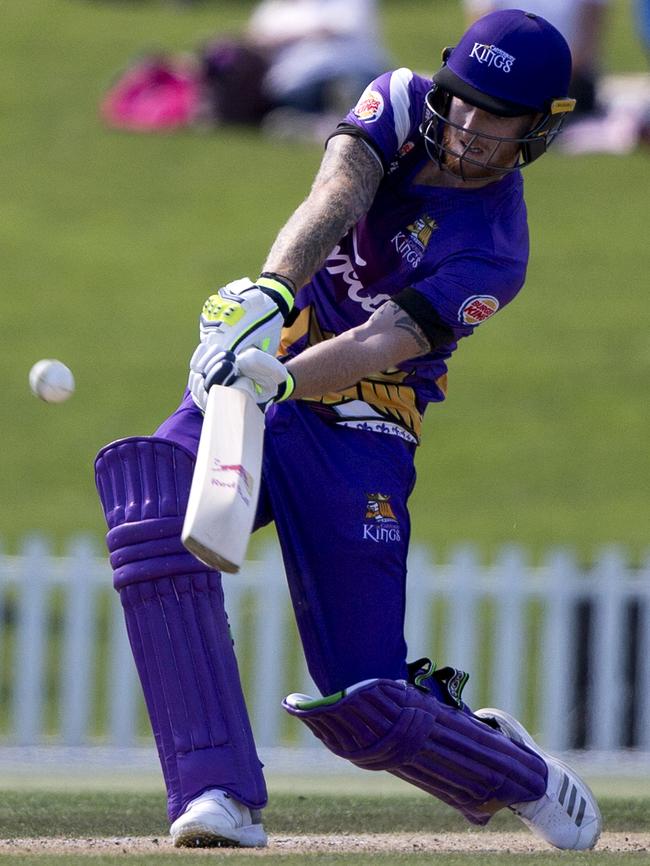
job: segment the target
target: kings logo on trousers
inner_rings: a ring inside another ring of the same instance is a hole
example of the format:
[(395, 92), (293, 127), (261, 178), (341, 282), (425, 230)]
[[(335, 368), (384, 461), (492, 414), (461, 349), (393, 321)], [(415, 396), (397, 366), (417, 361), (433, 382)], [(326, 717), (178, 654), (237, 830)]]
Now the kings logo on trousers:
[(365, 520), (363, 528), (363, 539), (376, 543), (397, 542), (401, 540), (399, 523), (390, 504), (390, 495), (376, 493), (374, 494), (366, 494)]

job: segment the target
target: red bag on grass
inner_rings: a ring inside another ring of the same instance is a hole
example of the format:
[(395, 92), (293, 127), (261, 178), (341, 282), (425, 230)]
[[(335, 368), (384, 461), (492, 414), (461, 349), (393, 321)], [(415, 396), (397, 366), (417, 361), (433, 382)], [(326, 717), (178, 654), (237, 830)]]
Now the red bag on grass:
[(101, 105), (101, 113), (104, 120), (109, 126), (143, 132), (175, 129), (190, 125), (199, 112), (201, 86), (198, 75), (185, 64), (163, 57), (150, 57), (131, 67), (106, 94)]

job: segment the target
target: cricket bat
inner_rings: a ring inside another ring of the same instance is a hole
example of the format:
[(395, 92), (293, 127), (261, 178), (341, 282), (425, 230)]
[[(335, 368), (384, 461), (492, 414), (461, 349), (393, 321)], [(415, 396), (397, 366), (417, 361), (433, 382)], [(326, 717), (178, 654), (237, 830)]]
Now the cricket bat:
[(255, 516), (260, 487), (264, 428), (264, 415), (250, 395), (238, 388), (213, 385), (209, 390), (207, 403), (182, 534), (182, 542), (191, 553), (211, 568), (232, 573), (238, 572), (244, 560)]

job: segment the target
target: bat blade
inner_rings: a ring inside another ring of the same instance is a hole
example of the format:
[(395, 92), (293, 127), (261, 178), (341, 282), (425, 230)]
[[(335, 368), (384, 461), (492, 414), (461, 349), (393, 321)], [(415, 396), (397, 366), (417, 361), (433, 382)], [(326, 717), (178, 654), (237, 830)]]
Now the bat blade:
[(244, 560), (257, 506), (261, 477), (264, 424), (264, 415), (251, 397), (239, 388), (214, 385), (210, 389), (182, 534), (183, 545), (195, 556), (211, 568), (232, 573), (238, 572)]

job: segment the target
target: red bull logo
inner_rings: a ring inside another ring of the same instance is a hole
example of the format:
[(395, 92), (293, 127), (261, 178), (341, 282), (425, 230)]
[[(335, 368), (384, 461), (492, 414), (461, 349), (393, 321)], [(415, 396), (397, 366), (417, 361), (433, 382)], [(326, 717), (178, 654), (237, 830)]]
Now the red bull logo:
[(378, 91), (370, 90), (363, 94), (353, 112), (356, 117), (367, 123), (376, 121), (380, 117), (383, 112), (384, 106), (384, 100), (382, 96)]
[(479, 324), (494, 314), (499, 309), (499, 303), (498, 299), (492, 296), (484, 295), (469, 297), (461, 307), (459, 311), (459, 320), (466, 325), (474, 325)]

